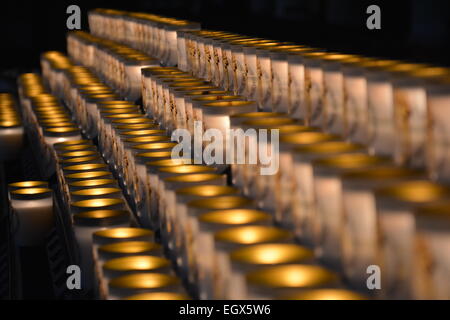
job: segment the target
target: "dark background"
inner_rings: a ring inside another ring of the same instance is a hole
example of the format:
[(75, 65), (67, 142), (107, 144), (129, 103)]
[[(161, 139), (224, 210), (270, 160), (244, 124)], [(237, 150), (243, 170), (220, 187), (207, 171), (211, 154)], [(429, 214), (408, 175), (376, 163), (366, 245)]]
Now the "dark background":
[[(9, 1), (3, 0), (0, 11), (0, 28), (1, 32), (0, 49), (0, 76), (3, 80), (0, 90), (8, 89), (17, 73), (35, 70), (38, 66), (40, 53), (47, 50), (65, 50), (66, 18), (66, 8), (73, 3), (79, 5), (83, 14), (82, 23), (83, 29), (87, 29), (87, 13), (90, 8), (100, 7), (157, 13), (169, 16), (189, 19), (201, 22), (203, 28), (232, 31), (250, 35), (280, 40), (286, 40), (339, 51), (446, 65), (450, 65), (449, 45), (450, 33), (450, 1), (442, 0), (375, 0), (371, 1), (365, 0), (169, 0), (75, 1), (41, 1), (21, 0)], [(366, 25), (366, 9), (371, 3), (381, 6), (382, 30), (367, 30)]]

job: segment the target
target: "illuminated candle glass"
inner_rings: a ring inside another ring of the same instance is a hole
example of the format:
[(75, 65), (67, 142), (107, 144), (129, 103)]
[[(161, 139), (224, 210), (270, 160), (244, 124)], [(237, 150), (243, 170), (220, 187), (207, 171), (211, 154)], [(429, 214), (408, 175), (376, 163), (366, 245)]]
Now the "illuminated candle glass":
[(120, 198), (103, 198), (100, 196), (96, 198), (86, 200), (76, 201), (71, 202), (70, 206), (70, 210), (72, 215), (78, 213), (91, 210), (122, 210), (126, 208), (126, 205), (124, 200)]
[(291, 264), (279, 266), (269, 267), (247, 273), (246, 278), (248, 290), (241, 292), (241, 299), (270, 299), (275, 296), (286, 295), (290, 293), (313, 289), (330, 288), (339, 288), (341, 285), (338, 276), (332, 272), (324, 268), (319, 266), (300, 264)]
[[(226, 176), (210, 172), (211, 168), (207, 168), (205, 172), (205, 168), (198, 173), (188, 173), (190, 172), (196, 172), (191, 169), (185, 174), (170, 174), (164, 178), (160, 179), (158, 177), (157, 186), (157, 198), (159, 202), (157, 207), (151, 209), (157, 209), (151, 214), (157, 216), (158, 216), (159, 225), (162, 231), (162, 236), (166, 236), (166, 225), (164, 225), (166, 216), (165, 208), (165, 204), (169, 203), (174, 207), (176, 203), (176, 199), (175, 190), (185, 187), (189, 187), (206, 184), (213, 185), (226, 185)], [(171, 167), (175, 169), (179, 167)], [(182, 214), (177, 213), (177, 216)], [(187, 216), (187, 212), (186, 214), (183, 216)], [(182, 228), (183, 224), (180, 228)]]
[(8, 189), (11, 191), (24, 188), (48, 188), (48, 182), (44, 181), (19, 181), (21, 182), (16, 182), (8, 184)]
[(92, 188), (84, 189), (73, 191), (70, 193), (70, 197), (71, 201), (79, 201), (91, 199), (100, 197), (105, 198), (118, 198), (122, 197), (122, 192), (120, 188), (108, 187), (98, 187), (96, 188)]
[(218, 299), (225, 297), (230, 290), (228, 287), (229, 283), (227, 280), (229, 279), (232, 272), (231, 267), (231, 263), (229, 255), (230, 252), (239, 248), (257, 244), (270, 243), (287, 243), (291, 242), (293, 238), (291, 233), (285, 230), (276, 227), (255, 225), (251, 225), (247, 226), (241, 226), (228, 228), (215, 232), (214, 237), (214, 247), (213, 262), (214, 296)]
[(427, 89), (428, 119), (428, 135), (426, 153), (427, 151), (427, 171), (432, 179), (445, 182), (449, 180), (450, 174), (449, 166), (447, 165), (448, 155), (448, 129), (443, 118), (446, 113), (446, 107), (450, 98), (450, 80), (449, 75), (438, 80), (434, 81), (434, 85), (430, 85)]
[[(270, 225), (272, 222), (272, 216), (266, 212), (253, 209), (227, 209), (223, 210), (216, 210), (199, 215), (198, 219), (199, 227), (199, 231), (196, 237), (195, 246), (195, 252), (198, 271), (199, 293), (200, 297), (208, 299), (216, 298), (213, 287), (214, 283), (213, 275), (214, 251), (214, 233), (231, 227), (251, 225)], [(187, 261), (181, 261), (177, 264), (186, 270), (187, 265)], [(178, 260), (186, 256), (178, 254)]]
[(294, 244), (279, 244), (271, 243), (269, 244), (259, 244), (240, 248), (230, 252), (230, 259), (232, 272), (230, 278), (229, 291), (226, 297), (227, 299), (240, 298), (236, 293), (248, 292), (246, 285), (246, 274), (272, 266), (276, 266), (292, 264), (314, 264), (314, 256), (313, 251), (304, 247)]
[[(315, 246), (316, 254), (333, 267), (339, 269), (342, 260), (343, 242), (343, 231), (344, 217), (347, 217), (347, 211), (343, 211), (343, 205), (342, 184), (341, 175), (352, 170), (370, 168), (388, 163), (386, 159), (361, 153), (349, 153), (313, 160), (313, 189), (315, 201), (310, 214), (314, 216), (314, 222), (311, 230), (313, 242)], [(355, 206), (352, 209), (354, 210), (360, 206)]]
[(324, 142), (298, 147), (294, 149), (293, 188), (293, 193), (291, 207), (293, 222), (293, 227), (295, 235), (304, 243), (312, 245), (313, 241), (312, 231), (314, 227), (315, 217), (313, 213), (314, 203), (314, 195), (312, 161), (318, 158), (340, 154), (350, 153), (363, 150), (362, 146), (339, 141), (332, 141), (328, 142)]
[(412, 265), (414, 273), (411, 279), (413, 286), (414, 299), (434, 299), (449, 300), (450, 294), (448, 283), (449, 275), (449, 249), (450, 244), (449, 203), (446, 201), (439, 204), (423, 206), (416, 211), (416, 231), (414, 236), (414, 240), (416, 245), (414, 260)]
[(18, 224), (18, 228), (15, 235), (18, 246), (34, 246), (44, 244), (47, 234), (51, 231), (54, 226), (54, 222), (53, 199), (52, 190), (44, 187), (24, 187), (10, 191), (10, 202), (13, 213)]
[(80, 264), (82, 275), (81, 283), (83, 291), (88, 293), (93, 287), (94, 274), (93, 255), (92, 257), (93, 243), (92, 239), (94, 231), (95, 232), (113, 227), (127, 227), (130, 223), (130, 215), (128, 211), (120, 210), (96, 210), (92, 211), (86, 211), (73, 215), (73, 230), (75, 238), (78, 255), (77, 259)]
[[(378, 232), (379, 246), (381, 262), (380, 268), (383, 272), (381, 296), (385, 299), (414, 299), (413, 292), (412, 280), (414, 275), (413, 271), (415, 246), (414, 237), (416, 228), (414, 210), (417, 205), (422, 205), (434, 203), (440, 200), (449, 199), (450, 195), (450, 188), (424, 180), (417, 180), (403, 182), (376, 190), (376, 208)], [(444, 249), (442, 254), (446, 254)]]
[(160, 226), (161, 237), (169, 242), (169, 247), (172, 251), (170, 235), (173, 227), (176, 222), (175, 220), (175, 214), (178, 215), (176, 208), (177, 200), (177, 193), (170, 189), (166, 190), (163, 182), (165, 178), (183, 175), (206, 173), (216, 173), (215, 169), (211, 167), (200, 165), (182, 165), (178, 166), (158, 167), (157, 176), (157, 180), (158, 187), (157, 191), (160, 202), (158, 208), (160, 222)]
[(394, 157), (397, 163), (419, 168), (423, 168), (426, 164), (427, 149), (428, 121), (428, 116), (427, 93), (426, 88), (434, 86), (431, 84), (440, 77), (449, 76), (449, 68), (431, 67), (423, 67), (406, 71), (393, 80), (394, 100), (395, 110), (394, 108), (395, 126), (395, 144), (396, 144)]
[(153, 273), (172, 274), (171, 270), (170, 261), (162, 257), (140, 255), (138, 256), (121, 257), (106, 261), (102, 266), (102, 272), (99, 281), (100, 296), (106, 298), (108, 295), (108, 282), (115, 278), (127, 275), (145, 273)]
[(24, 129), (21, 125), (21, 121), (18, 118), (11, 116), (7, 117), (0, 117), (0, 160), (3, 161), (15, 159), (22, 148), (24, 136)]
[[(291, 205), (295, 187), (295, 180), (291, 178), (294, 170), (294, 148), (301, 146), (305, 146), (328, 141), (338, 140), (338, 136), (317, 132), (298, 132), (294, 133), (281, 134), (280, 140), (278, 158), (278, 170), (271, 175), (261, 177), (269, 180), (265, 185), (267, 187), (262, 189), (264, 194), (275, 200), (275, 220), (288, 228), (292, 228), (294, 219)], [(266, 198), (263, 195), (262, 199)], [(267, 202), (262, 202), (266, 204)]]

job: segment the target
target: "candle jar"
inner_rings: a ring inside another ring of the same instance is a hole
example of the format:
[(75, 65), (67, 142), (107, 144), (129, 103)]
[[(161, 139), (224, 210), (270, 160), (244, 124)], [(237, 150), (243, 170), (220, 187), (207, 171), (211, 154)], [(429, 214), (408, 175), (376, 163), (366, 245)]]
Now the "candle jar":
[[(198, 219), (199, 231), (195, 243), (195, 254), (197, 263), (198, 273), (199, 296), (203, 299), (210, 299), (221, 298), (215, 295), (214, 288), (213, 270), (214, 256), (214, 234), (219, 231), (224, 230), (231, 227), (255, 225), (267, 226), (272, 223), (272, 216), (266, 212), (253, 209), (226, 209), (224, 210), (215, 210), (199, 215)], [(186, 270), (186, 261), (180, 261), (179, 265), (182, 269)], [(179, 260), (184, 256), (180, 252), (177, 256)]]
[[(242, 126), (245, 131), (244, 136), (248, 138), (248, 144), (244, 144), (244, 152), (243, 159), (239, 159), (239, 153), (235, 153), (238, 157), (231, 162), (236, 162), (245, 161), (241, 167), (244, 185), (244, 193), (253, 197), (257, 200), (260, 207), (264, 207), (270, 210), (275, 210), (274, 203), (274, 194), (270, 194), (267, 189), (273, 181), (274, 170), (278, 169), (279, 165), (279, 135), (310, 131), (315, 129), (300, 125), (293, 118), (281, 117), (254, 119), (243, 122)], [(270, 156), (270, 163), (264, 163)]]
[(386, 141), (394, 141), (394, 124), (393, 101), (393, 91), (389, 73), (386, 69), (396, 64), (396, 62), (391, 60), (376, 60), (374, 61), (366, 61), (363, 65), (365, 69), (365, 75), (367, 86), (368, 116), (368, 131), (369, 151), (375, 154), (391, 156), (393, 153), (393, 145), (387, 144)]
[[(413, 294), (413, 268), (415, 260), (414, 257), (414, 238), (416, 230), (414, 211), (418, 205), (432, 204), (445, 199), (449, 199), (450, 193), (450, 188), (424, 180), (417, 180), (402, 182), (376, 190), (376, 211), (378, 231), (378, 246), (381, 264), (380, 265), (383, 274), (380, 294), (383, 299), (409, 299), (414, 298)], [(352, 266), (357, 267), (357, 263)]]
[(176, 223), (175, 218), (175, 214), (179, 215), (176, 210), (177, 198), (177, 193), (173, 190), (166, 190), (163, 181), (167, 178), (182, 175), (206, 173), (215, 173), (214, 168), (201, 165), (179, 165), (181, 166), (160, 167), (157, 172), (158, 186), (156, 191), (159, 195), (158, 199), (160, 200), (158, 207), (160, 226), (161, 238), (166, 239), (170, 251), (174, 249), (171, 242), (172, 238), (171, 237), (173, 225)]
[[(212, 185), (217, 185), (221, 186), (226, 185), (226, 177), (227, 176), (208, 172), (211, 168), (207, 168), (209, 170), (198, 173), (178, 174), (171, 174), (163, 178), (156, 181), (157, 185), (155, 195), (159, 202), (156, 207), (151, 206), (152, 210), (151, 214), (158, 217), (159, 227), (161, 228), (163, 239), (168, 241), (166, 231), (166, 214), (164, 205), (167, 203), (171, 206), (175, 206), (176, 202), (175, 190), (185, 187), (190, 187), (207, 184)], [(181, 213), (177, 212), (177, 216), (188, 216), (185, 212)]]
[[(286, 115), (282, 113), (266, 112), (252, 112), (248, 113), (241, 113), (235, 114), (230, 116), (230, 128), (233, 130), (237, 130), (242, 129), (244, 123), (251, 120), (256, 119), (281, 117), (285, 117)], [(232, 161), (231, 168), (232, 184), (242, 189), (244, 184), (243, 179), (243, 170), (246, 165), (245, 164), (237, 163), (237, 161)]]
[(113, 227), (124, 227), (129, 225), (130, 221), (130, 216), (128, 211), (120, 210), (96, 210), (92, 211), (86, 211), (73, 215), (73, 230), (76, 243), (77, 253), (77, 260), (82, 271), (82, 277), (81, 282), (83, 292), (88, 292), (94, 288), (94, 269), (92, 251), (93, 242), (92, 239), (94, 232)]
[(423, 168), (426, 164), (426, 152), (428, 129), (427, 114), (428, 110), (427, 103), (427, 87), (432, 87), (432, 83), (440, 77), (447, 75), (449, 71), (447, 68), (431, 67), (424, 67), (408, 71), (401, 74), (393, 80), (394, 109), (395, 127), (396, 131), (395, 140), (396, 145), (394, 158), (397, 163), (407, 165), (416, 168)]
[(343, 253), (343, 231), (344, 217), (347, 217), (347, 212), (344, 213), (343, 206), (342, 183), (341, 175), (352, 170), (363, 169), (388, 164), (386, 159), (361, 153), (348, 153), (320, 159), (313, 160), (312, 164), (313, 178), (314, 205), (310, 214), (314, 217), (313, 227), (311, 231), (316, 253), (321, 259), (334, 268), (338, 269), (341, 264)]
[(312, 161), (317, 158), (355, 152), (364, 150), (361, 146), (340, 141), (330, 141), (297, 147), (294, 151), (294, 161), (293, 176), (294, 176), (291, 207), (294, 233), (299, 240), (309, 245), (313, 243), (312, 231), (314, 227), (315, 218), (313, 209), (314, 207), (314, 195)]
[(175, 99), (176, 109), (175, 116), (177, 129), (188, 129), (188, 116), (186, 108), (186, 100), (189, 100), (205, 96), (230, 95), (229, 91), (220, 90), (212, 86), (193, 86), (195, 87), (180, 88), (176, 89), (171, 93)]
[(123, 298), (132, 295), (146, 293), (161, 292), (183, 293), (183, 290), (181, 286), (180, 281), (176, 276), (157, 273), (139, 273), (135, 274), (127, 275), (115, 278), (108, 282), (108, 295), (106, 298), (109, 300), (114, 300)]
[(23, 145), (24, 133), (24, 129), (21, 125), (20, 120), (16, 118), (11, 116), (12, 117), (2, 119), (0, 117), (0, 161), (7, 161), (15, 159), (18, 155)]
[(9, 191), (10, 200), (13, 216), (13, 221), (17, 228), (16, 233), (16, 244), (19, 246), (33, 246), (45, 244), (46, 237), (54, 227), (54, 220), (53, 199), (52, 190), (44, 187), (24, 187)]
[(345, 289), (312, 289), (308, 290), (303, 290), (298, 292), (280, 296), (276, 299), (283, 300), (324, 300), (328, 301), (333, 300), (367, 300), (368, 298), (362, 295), (357, 292)]
[[(299, 132), (297, 133), (282, 134), (280, 138), (279, 152), (278, 156), (279, 168), (273, 175), (262, 176), (257, 178), (266, 179), (265, 188), (262, 188), (264, 194), (274, 200), (275, 214), (275, 220), (284, 226), (292, 229), (294, 225), (293, 213), (291, 205), (292, 204), (295, 187), (295, 180), (291, 178), (294, 170), (294, 149), (297, 147), (311, 145), (328, 141), (338, 140), (338, 136), (317, 132)], [(269, 202), (262, 202), (267, 205)], [(264, 199), (265, 195), (260, 198)]]
[(68, 188), (70, 193), (81, 190), (89, 189), (94, 188), (118, 188), (118, 184), (117, 180), (113, 179), (87, 179), (89, 180), (85, 180), (75, 181), (68, 184)]
[(290, 264), (278, 266), (269, 267), (247, 273), (246, 278), (248, 290), (237, 293), (242, 299), (273, 299), (274, 296), (285, 295), (295, 292), (300, 292), (312, 289), (325, 289), (334, 288), (338, 289), (342, 286), (337, 275), (330, 271), (320, 266), (300, 264)]
[(213, 284), (214, 296), (217, 299), (223, 299), (231, 289), (229, 286), (229, 280), (232, 273), (231, 264), (229, 253), (236, 249), (253, 245), (268, 243), (291, 243), (293, 238), (291, 233), (285, 230), (276, 227), (259, 225), (250, 225), (246, 226), (242, 226), (227, 228), (218, 231), (214, 233), (214, 244), (213, 263), (212, 267), (214, 280)]
[[(346, 95), (344, 81), (344, 75), (343, 71), (345, 64), (347, 64), (358, 60), (358, 56), (345, 54), (330, 54), (322, 57), (322, 68), (324, 88), (324, 95), (322, 115), (321, 127), (327, 132), (344, 136), (347, 136), (348, 129), (346, 103), (345, 104)], [(350, 90), (358, 90), (355, 88), (350, 88)], [(361, 93), (355, 93), (356, 95)]]
[(141, 69), (147, 67), (155, 67), (159, 65), (157, 61), (146, 56), (142, 55), (143, 56), (133, 58), (129, 58), (124, 61), (125, 67), (124, 97), (125, 95), (129, 101), (136, 101), (141, 95)]
[[(284, 112), (289, 112), (289, 79), (288, 60), (289, 50), (299, 48), (305, 50), (305, 46), (291, 45), (287, 44), (285, 45), (281, 45), (270, 49), (268, 54), (270, 61), (270, 65), (271, 83), (269, 87), (271, 92), (270, 95), (271, 96), (269, 109), (273, 111)], [(265, 106), (266, 110), (267, 106)]]
[(449, 274), (449, 229), (449, 207), (448, 200), (437, 204), (421, 206), (416, 212), (416, 231), (414, 236), (415, 246), (413, 268), (413, 275), (411, 279), (413, 286), (414, 299), (433, 299), (448, 300), (450, 297), (450, 292), (448, 284)]
[(186, 273), (186, 261), (182, 260), (182, 256), (184, 247), (184, 230), (181, 228), (180, 221), (186, 221), (187, 217), (187, 203), (193, 200), (228, 195), (235, 195), (239, 194), (239, 190), (235, 188), (227, 186), (202, 184), (200, 185), (189, 187), (184, 187), (176, 190), (174, 194), (175, 197), (173, 202), (168, 201), (166, 209), (166, 216), (169, 218), (167, 223), (169, 247), (171, 255), (179, 267), (184, 269), (184, 273)]
[(100, 295), (104, 300), (108, 295), (108, 282), (115, 278), (127, 275), (145, 273), (153, 273), (172, 274), (171, 270), (170, 261), (162, 257), (150, 256), (142, 256), (119, 257), (105, 262), (102, 267), (102, 272), (99, 281), (99, 287)]
[(229, 281), (229, 291), (227, 295), (227, 299), (240, 298), (244, 298), (238, 294), (248, 291), (246, 287), (246, 274), (272, 266), (276, 266), (294, 264), (314, 264), (314, 258), (313, 251), (304, 247), (294, 244), (286, 244), (271, 243), (267, 244), (260, 244), (238, 248), (229, 253), (232, 272)]
[(124, 241), (126, 242), (121, 242), (102, 245), (98, 247), (96, 257), (96, 262), (97, 266), (101, 266), (105, 262), (109, 260), (123, 257), (140, 256), (150, 256), (163, 257), (164, 255), (161, 245), (157, 243), (148, 241)]
[(448, 129), (442, 118), (445, 114), (446, 107), (450, 97), (450, 80), (446, 77), (438, 80), (435, 80), (433, 85), (430, 84), (427, 88), (428, 118), (428, 128), (427, 147), (426, 151), (427, 155), (427, 170), (431, 178), (435, 180), (446, 182), (449, 180), (449, 167), (446, 165), (448, 157), (447, 153), (448, 147)]

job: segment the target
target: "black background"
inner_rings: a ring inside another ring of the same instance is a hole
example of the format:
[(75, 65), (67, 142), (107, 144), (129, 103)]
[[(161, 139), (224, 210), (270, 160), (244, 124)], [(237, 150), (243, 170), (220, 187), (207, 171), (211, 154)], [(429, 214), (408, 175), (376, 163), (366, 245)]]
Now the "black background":
[[(34, 71), (38, 66), (40, 53), (47, 50), (65, 50), (66, 19), (70, 16), (66, 13), (66, 8), (73, 3), (81, 7), (82, 15), (82, 28), (87, 29), (87, 13), (89, 9), (100, 7), (157, 13), (201, 22), (203, 28), (232, 31), (250, 35), (280, 40), (286, 40), (332, 50), (446, 65), (450, 65), (450, 18), (450, 1), (442, 0), (289, 0), (173, 0), (71, 1), (39, 1), (23, 0), (7, 1), (3, 0), (0, 9), (0, 28), (1, 32), (0, 49), (0, 78), (12, 80), (19, 72)], [(378, 4), (381, 9), (382, 30), (367, 30), (366, 25), (366, 8), (371, 4)], [(12, 85), (3, 81), (0, 88)]]

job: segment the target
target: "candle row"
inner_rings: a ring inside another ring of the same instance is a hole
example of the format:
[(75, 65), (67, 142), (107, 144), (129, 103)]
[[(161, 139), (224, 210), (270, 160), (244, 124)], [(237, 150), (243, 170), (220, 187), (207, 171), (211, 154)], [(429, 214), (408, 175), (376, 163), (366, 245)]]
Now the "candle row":
[[(145, 293), (152, 293), (157, 297), (185, 297), (179, 281), (174, 275), (170, 267), (169, 261), (161, 256), (161, 250), (153, 250), (155, 254), (150, 255), (148, 250), (135, 250), (135, 257), (126, 258), (127, 254), (121, 255), (117, 253), (116, 260), (99, 260), (97, 250), (101, 246), (126, 241), (131, 242), (126, 245), (131, 253), (139, 240), (138, 247), (150, 247), (157, 249), (158, 245), (154, 243), (154, 233), (147, 229), (131, 228), (135, 223), (117, 183), (94, 144), (88, 140), (72, 139), (62, 142), (46, 142), (54, 151), (59, 191), (65, 206), (63, 210), (68, 216), (71, 229), (74, 235), (78, 254), (77, 259), (82, 271), (82, 291), (89, 295), (93, 290), (100, 298), (111, 299), (124, 298), (132, 294)], [(30, 92), (34, 88), (44, 90), (38, 76), (27, 75), (21, 78), (21, 92)], [(31, 119), (40, 112), (40, 105), (35, 98), (43, 95), (37, 94), (32, 97), (31, 109), (24, 112), (32, 111), (33, 114), (28, 114), (26, 119)], [(142, 278), (142, 281), (151, 281), (150, 285), (144, 286), (130, 287), (128, 283), (128, 277)], [(29, 204), (33, 210), (38, 211), (43, 214), (35, 200)], [(49, 63), (62, 57), (53, 53), (53, 58), (46, 57)], [(37, 225), (31, 227), (32, 231), (28, 230), (29, 234), (35, 234), (39, 229)], [(63, 127), (65, 120), (58, 120), (57, 115), (54, 121)], [(47, 99), (53, 101), (47, 105), (62, 107), (52, 99)], [(23, 81), (29, 77), (32, 81)], [(51, 94), (43, 94), (48, 98)], [(52, 109), (52, 113), (60, 110)], [(121, 258), (125, 259), (122, 264)]]
[[(421, 229), (408, 231), (410, 241), (400, 240), (409, 244), (408, 254), (402, 255), (402, 259), (395, 259), (399, 245), (394, 238), (399, 229), (377, 228), (377, 222), (387, 219), (382, 208), (374, 207), (371, 214), (367, 213), (367, 220), (361, 220), (353, 213), (353, 204), (348, 205), (343, 212), (335, 208), (343, 208), (342, 200), (343, 196), (338, 189), (342, 184), (341, 174), (356, 170), (380, 170), (386, 174), (386, 184), (393, 184), (402, 180), (426, 179), (423, 173), (394, 166), (385, 158), (365, 154), (362, 146), (340, 141), (333, 135), (314, 132), (314, 128), (281, 114), (259, 114), (266, 119), (241, 119), (242, 115), (233, 115), (228, 119), (237, 119), (240, 128), (264, 129), (277, 129), (281, 131), (280, 168), (277, 174), (267, 177), (255, 174), (257, 168), (247, 165), (235, 166), (233, 180), (244, 183), (244, 191), (258, 200), (258, 206), (275, 212), (276, 220), (286, 226), (293, 228), (302, 243), (313, 247), (322, 261), (337, 270), (342, 271), (354, 286), (364, 289), (368, 265), (383, 265), (383, 272), (388, 273), (385, 287), (390, 288), (390, 293), (381, 292), (380, 297), (423, 297), (423, 291), (415, 288), (422, 286), (402, 275), (410, 275), (421, 271), (413, 270), (411, 264), (420, 252), (412, 248), (416, 236), (421, 233)], [(143, 70), (144, 100), (147, 104), (147, 110), (170, 110), (170, 84), (166, 91), (163, 84), (157, 89), (156, 85), (151, 83), (153, 74), (169, 72), (162, 78), (167, 82), (190, 77), (179, 70), (171, 68), (149, 68)], [(422, 276), (418, 279), (426, 279), (427, 286), (445, 295), (444, 290), (438, 283), (446, 283), (447, 274)], [(424, 190), (445, 187), (423, 180), (414, 182), (419, 186), (426, 185)], [(374, 185), (367, 177), (369, 199), (373, 198), (374, 190), (381, 185)], [(200, 80), (190, 78), (186, 80), (186, 86), (205, 85), (205, 83), (187, 83)], [(377, 241), (378, 233), (391, 240), (385, 244)], [(330, 164), (321, 158), (336, 155), (336, 160)], [(358, 248), (361, 239), (370, 244), (362, 250)], [(157, 97), (160, 91), (160, 98), (151, 98), (154, 92)], [(444, 260), (434, 257), (442, 264)], [(439, 194), (433, 201), (441, 199)], [(409, 217), (415, 217), (411, 210)], [(330, 175), (336, 179), (327, 179)], [(376, 257), (379, 253), (383, 259)], [(416, 204), (422, 204), (419, 199)], [(344, 219), (348, 214), (350, 219)], [(293, 179), (292, 172), (296, 173)], [(260, 141), (256, 140), (255, 145)]]
[(92, 68), (99, 75), (104, 79), (106, 83), (114, 87), (120, 95), (125, 97), (131, 101), (136, 101), (141, 95), (140, 85), (141, 79), (140, 72), (141, 68), (148, 66), (155, 66), (159, 65), (158, 61), (152, 58), (140, 51), (117, 43), (96, 37), (84, 32), (78, 31), (67, 34), (67, 48), (71, 58), (76, 62)]
[[(293, 238), (289, 232), (269, 226), (271, 219), (269, 214), (255, 209), (255, 204), (250, 199), (238, 195), (239, 190), (226, 186), (225, 176), (216, 173), (213, 168), (200, 165), (190, 165), (171, 159), (171, 152), (164, 150), (173, 148), (174, 144), (161, 149), (161, 142), (154, 142), (150, 130), (134, 128), (133, 133), (140, 138), (150, 139), (147, 143), (135, 146), (137, 150), (146, 151), (141, 155), (144, 160), (140, 170), (143, 182), (149, 191), (143, 195), (150, 197), (150, 213), (154, 206), (159, 220), (161, 236), (172, 257), (189, 283), (199, 291), (202, 298), (225, 298), (272, 297), (290, 289), (286, 287), (278, 292), (266, 288), (264, 294), (259, 295), (255, 292), (249, 293), (244, 276), (248, 270), (239, 268), (230, 270), (229, 252), (241, 246), (247, 246), (251, 244), (281, 242), (279, 245), (269, 246), (262, 251), (255, 249), (256, 258), (248, 263), (248, 268), (261, 267), (268, 264), (257, 257), (272, 249), (276, 259), (271, 264), (304, 263), (312, 262), (312, 251), (291, 243)], [(298, 268), (298, 272), (305, 272), (305, 276), (310, 277), (312, 286), (333, 288), (342, 286), (334, 275), (322, 268), (313, 266), (287, 268), (285, 272)], [(214, 234), (236, 225), (242, 225), (241, 235), (235, 238), (220, 240), (214, 245)], [(347, 294), (345, 290), (331, 290), (328, 294), (334, 295)], [(292, 252), (292, 256), (284, 259), (285, 251)], [(196, 217), (204, 217), (205, 221), (200, 223)], [(348, 297), (360, 297), (355, 294), (348, 293)], [(227, 285), (234, 278), (232, 287)], [(212, 272), (220, 267), (221, 272)], [(225, 219), (219, 219), (221, 215), (226, 215)], [(246, 238), (255, 238), (249, 242)], [(142, 119), (136, 114), (135, 119)], [(323, 291), (324, 297), (328, 291)], [(121, 161), (116, 158), (112, 161)], [(229, 247), (230, 242), (235, 244)], [(234, 290), (238, 285), (240, 289)], [(115, 132), (112, 137), (117, 137)], [(213, 221), (207, 220), (213, 217)], [(121, 136), (119, 131), (119, 141)]]
[[(449, 69), (435, 66), (338, 53), (296, 44), (251, 37), (227, 32), (203, 30), (177, 31), (178, 68), (195, 76), (211, 81), (217, 86), (256, 101), (260, 109), (265, 111), (286, 112), (306, 125), (322, 127), (326, 132), (340, 135), (351, 142), (367, 144), (371, 153), (394, 158), (397, 164), (427, 169), (431, 178), (443, 181), (448, 181), (447, 152), (447, 126), (443, 115), (450, 100)], [(113, 19), (117, 25), (127, 20), (127, 13), (116, 12)], [(107, 36), (114, 37), (115, 29), (110, 28)]]
[(0, 161), (6, 161), (15, 159), (20, 151), (23, 144), (23, 138), (24, 132), (22, 124), (21, 116), (17, 108), (15, 99), (12, 94), (6, 93), (0, 93)]
[(146, 53), (157, 58), (168, 65), (177, 65), (177, 32), (184, 30), (199, 30), (201, 24), (184, 20), (165, 17), (153, 14), (129, 12), (107, 9), (96, 9), (91, 11), (88, 15), (90, 30), (93, 35), (123, 43), (131, 47), (141, 50)]

